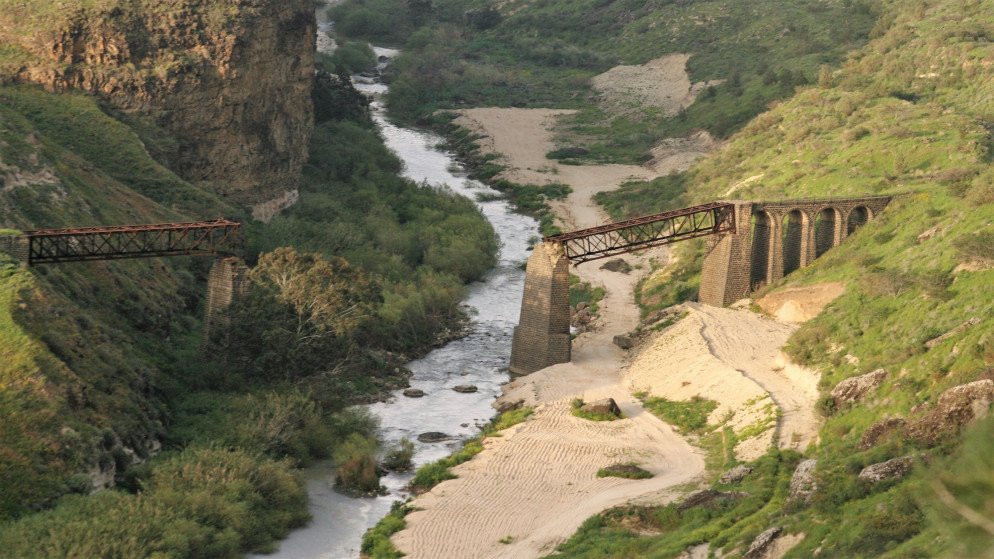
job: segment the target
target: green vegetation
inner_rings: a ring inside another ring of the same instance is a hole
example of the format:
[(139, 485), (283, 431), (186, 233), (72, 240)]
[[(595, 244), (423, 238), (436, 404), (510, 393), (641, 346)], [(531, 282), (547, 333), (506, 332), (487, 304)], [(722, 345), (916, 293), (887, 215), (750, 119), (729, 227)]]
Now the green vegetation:
[(0, 557), (20, 558), (76, 556), (83, 557), (238, 557), (246, 550), (268, 551), (272, 549), (271, 542), (307, 521), (306, 495), (287, 462), (274, 462), (242, 451), (213, 448), (190, 448), (182, 452), (158, 457), (134, 478), (138, 492), (105, 491), (92, 496), (73, 495), (64, 497), (53, 510), (33, 515), (0, 527), (0, 537), (4, 542)]
[(358, 433), (353, 433), (341, 444), (336, 448), (334, 457), (337, 467), (335, 475), (335, 487), (341, 491), (351, 494), (376, 494), (386, 490), (379, 484), (379, 475), (377, 471), (376, 453), (377, 443), (375, 436), (364, 436)]
[(717, 402), (697, 396), (688, 401), (673, 401), (657, 397), (647, 397), (643, 395), (642, 399), (644, 407), (668, 423), (677, 427), (684, 434), (705, 432), (707, 425), (707, 419), (710, 413), (717, 408)]
[(362, 539), (361, 552), (371, 559), (395, 559), (403, 556), (390, 540), (392, 534), (404, 529), (406, 525), (404, 517), (415, 509), (406, 506), (400, 501), (394, 501), (391, 507), (391, 511), (372, 528), (365, 532)]
[(570, 273), (569, 280), (569, 284), (570, 306), (574, 308), (581, 303), (587, 303), (591, 313), (596, 313), (599, 307), (598, 304), (606, 294), (605, 288), (599, 286), (594, 287), (588, 282), (582, 282), (579, 277)]
[(398, 471), (407, 471), (413, 468), (413, 458), (415, 451), (413, 442), (406, 438), (401, 438), (397, 443), (389, 448), (382, 462), (382, 466), (388, 469)]
[[(120, 542), (120, 556), (232, 556), (248, 550), (262, 550), (307, 518), (303, 489), (289, 468), (335, 454), (346, 485), (379, 486), (368, 466), (376, 454), (374, 421), (344, 409), (403, 382), (405, 355), (429, 349), (442, 332), (459, 325), (464, 283), (479, 278), (494, 262), (497, 246), (495, 233), (471, 201), (440, 189), (399, 179), (400, 162), (384, 148), (370, 122), (367, 100), (339, 76), (321, 70), (312, 96), (318, 125), (301, 189), (301, 204), (268, 224), (245, 223), (246, 257), (251, 265), (249, 294), (231, 308), (232, 326), (215, 340), (210, 360), (198, 355), (208, 259), (184, 258), (92, 263), (24, 269), (0, 254), (0, 447), (0, 537), (5, 545), (0, 556), (111, 555), (110, 547)], [(79, 93), (53, 94), (29, 86), (0, 87), (0, 160), (5, 188), (0, 189), (0, 217), (4, 230), (192, 220), (221, 215), (246, 222), (246, 212), (180, 178), (166, 164), (182, 144), (146, 119), (103, 104), (96, 97)], [(208, 472), (228, 468), (223, 487), (187, 487), (173, 460), (182, 460), (181, 471)], [(227, 25), (239, 18), (228, 1), (208, 8), (206, 26)], [(94, 496), (87, 471), (101, 471), (131, 493), (106, 491)], [(105, 4), (85, 3), (43, 13), (31, 25), (70, 15), (73, 8), (100, 10)], [(19, 50), (2, 47), (0, 70), (19, 60)], [(0, 8), (0, 18), (20, 9), (42, 10), (43, 1)], [(410, 462), (409, 448), (399, 447), (392, 463)], [(29, 548), (43, 539), (51, 546)]]
[[(566, 161), (588, 160), (628, 162), (646, 161), (648, 150), (660, 139), (704, 129), (719, 137), (727, 137), (765, 109), (768, 103), (791, 96), (795, 87), (816, 80), (821, 66), (839, 63), (847, 52), (863, 44), (877, 20), (877, 5), (869, 2), (826, 3), (810, 0), (789, 3), (767, 0), (746, 5), (734, 1), (645, 3), (595, 0), (555, 0), (499, 5), (483, 0), (404, 3), (399, 0), (352, 0), (335, 7), (331, 13), (341, 36), (404, 45), (404, 53), (392, 66), (389, 108), (398, 119), (427, 119), (439, 109), (485, 105), (571, 108), (580, 110), (569, 125), (563, 148), (551, 154)], [(693, 82), (715, 82), (689, 107), (674, 116), (650, 107), (630, 107), (609, 111), (597, 106), (591, 78), (619, 64), (641, 64), (672, 53), (692, 53), (687, 66)]]
[(648, 479), (653, 477), (653, 473), (638, 468), (636, 463), (630, 461), (629, 463), (616, 465), (606, 468), (599, 469), (597, 473), (597, 477), (619, 477), (629, 479)]
[[(800, 458), (798, 453), (772, 450), (754, 463), (755, 471), (737, 489), (750, 495), (741, 499), (719, 499), (712, 505), (692, 508), (678, 513), (676, 503), (661, 507), (627, 506), (614, 508), (588, 519), (568, 541), (557, 548), (558, 553), (577, 558), (622, 557), (675, 557), (691, 546), (706, 542), (729, 553), (734, 549), (744, 551), (755, 536), (767, 528), (772, 518), (779, 522), (778, 511), (786, 501), (790, 478)], [(654, 534), (645, 537), (638, 534)]]
[(483, 450), (482, 440), (489, 436), (499, 436), (499, 431), (524, 421), (534, 411), (529, 408), (522, 408), (502, 413), (491, 421), (482, 431), (480, 435), (466, 442), (463, 448), (449, 457), (425, 465), (418, 469), (409, 485), (412, 490), (418, 493), (427, 491), (442, 481), (456, 478), (448, 469), (467, 461)]

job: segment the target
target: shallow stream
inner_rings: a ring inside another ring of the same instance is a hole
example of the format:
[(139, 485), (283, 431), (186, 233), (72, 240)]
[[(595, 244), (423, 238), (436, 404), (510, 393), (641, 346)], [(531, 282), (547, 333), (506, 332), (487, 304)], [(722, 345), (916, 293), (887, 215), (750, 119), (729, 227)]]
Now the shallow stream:
[[(502, 244), (499, 263), (482, 281), (471, 285), (465, 304), (473, 317), (468, 336), (451, 342), (406, 365), (414, 372), (409, 386), (425, 391), (426, 397), (406, 398), (398, 391), (386, 402), (369, 405), (370, 411), (381, 419), (381, 437), (387, 445), (406, 437), (416, 444), (415, 465), (419, 466), (449, 455), (461, 447), (462, 441), (477, 434), (495, 413), (491, 405), (500, 393), (500, 386), (510, 379), (507, 371), (513, 327), (517, 324), (524, 279), (522, 264), (527, 260), (529, 244), (538, 236), (537, 221), (514, 212), (495, 190), (477, 181), (466, 178), (464, 170), (452, 155), (436, 148), (444, 140), (436, 135), (397, 127), (387, 121), (378, 102), (373, 103), (374, 115), (386, 143), (405, 163), (404, 176), (419, 183), (442, 184), (475, 200), (500, 237)], [(282, 559), (341, 559), (358, 557), (363, 533), (389, 512), (392, 503), (410, 496), (403, 489), (414, 474), (391, 473), (380, 480), (389, 490), (389, 495), (372, 498), (349, 498), (331, 489), (332, 468), (328, 461), (305, 470), (313, 520), (305, 527), (292, 533), (274, 554), (259, 557)], [(430, 431), (442, 432), (452, 436), (452, 440), (436, 443), (422, 443), (415, 440), (418, 434)], [(387, 89), (381, 84), (357, 84), (357, 88), (369, 94), (381, 94)], [(478, 392), (462, 394), (451, 389), (457, 385), (476, 385)]]

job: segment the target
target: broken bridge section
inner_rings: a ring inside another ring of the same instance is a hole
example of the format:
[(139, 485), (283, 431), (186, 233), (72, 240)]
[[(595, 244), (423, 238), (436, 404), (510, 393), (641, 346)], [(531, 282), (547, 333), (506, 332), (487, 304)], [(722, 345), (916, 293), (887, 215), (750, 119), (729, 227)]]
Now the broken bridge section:
[(241, 224), (223, 219), (212, 221), (102, 227), (91, 227), (26, 231), (24, 235), (15, 237), (11, 242), (27, 243), (17, 256), (28, 265), (50, 263), (190, 255), (212, 255), (222, 253), (221, 249), (233, 244)]
[(656, 214), (544, 238), (544, 242), (562, 245), (566, 259), (576, 264), (699, 237), (727, 233), (736, 233), (735, 204), (727, 202), (713, 202), (707, 204)]
[(207, 296), (201, 347), (202, 352), (208, 352), (216, 336), (224, 336), (230, 323), (228, 308), (234, 298), (245, 291), (247, 267), (239, 258), (232, 256), (238, 243), (239, 223), (223, 219), (212, 221), (34, 230), (18, 235), (0, 237), (0, 251), (9, 253), (26, 265), (176, 256), (223, 255), (228, 258), (216, 259), (208, 277)]
[(891, 200), (890, 195), (826, 199), (790, 199), (771, 201), (720, 201), (548, 237), (536, 246), (528, 262), (519, 325), (514, 332), (510, 370), (516, 374), (527, 374), (549, 366), (570, 361), (569, 261), (575, 264), (700, 237), (708, 237), (707, 250), (702, 266), (699, 301), (712, 306), (724, 306), (744, 297), (751, 291), (781, 278), (795, 270), (808, 265), (883, 211)]

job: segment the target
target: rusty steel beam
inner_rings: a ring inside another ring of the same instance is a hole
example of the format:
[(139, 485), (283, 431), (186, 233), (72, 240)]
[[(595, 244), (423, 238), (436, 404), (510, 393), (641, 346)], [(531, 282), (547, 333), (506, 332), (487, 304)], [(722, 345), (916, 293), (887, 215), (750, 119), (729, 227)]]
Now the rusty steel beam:
[(713, 202), (706, 204), (642, 217), (543, 238), (545, 242), (561, 245), (567, 258), (577, 264), (620, 254), (709, 235), (735, 232), (735, 212), (733, 203)]
[(23, 235), (29, 239), (28, 264), (121, 259), (189, 255), (219, 254), (225, 246), (234, 244), (240, 223), (219, 219), (213, 221), (101, 227), (90, 227), (25, 231)]

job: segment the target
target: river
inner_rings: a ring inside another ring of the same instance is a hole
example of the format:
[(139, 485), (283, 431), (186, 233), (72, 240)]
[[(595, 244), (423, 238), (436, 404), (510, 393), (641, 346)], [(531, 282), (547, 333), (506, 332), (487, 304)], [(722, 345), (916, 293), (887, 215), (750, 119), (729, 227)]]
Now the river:
[[(405, 163), (404, 177), (434, 185), (444, 184), (453, 191), (474, 199), (501, 238), (501, 250), (498, 264), (483, 280), (472, 284), (464, 303), (472, 318), (468, 335), (452, 342), (407, 365), (413, 374), (409, 385), (427, 393), (423, 398), (406, 398), (397, 390), (388, 401), (370, 405), (369, 410), (381, 419), (381, 438), (388, 444), (406, 437), (416, 445), (415, 466), (441, 459), (462, 447), (462, 441), (475, 435), (495, 415), (491, 405), (499, 394), (501, 385), (509, 380), (508, 366), (513, 328), (517, 323), (524, 281), (523, 263), (527, 260), (529, 248), (539, 234), (536, 220), (515, 213), (498, 192), (478, 181), (468, 179), (462, 166), (453, 155), (437, 148), (444, 140), (437, 135), (397, 127), (386, 120), (379, 102), (373, 102), (374, 117), (386, 143)], [(281, 559), (353, 559), (358, 557), (362, 534), (389, 512), (392, 503), (410, 496), (403, 488), (414, 474), (391, 473), (381, 480), (389, 495), (372, 498), (350, 498), (335, 492), (331, 486), (332, 464), (325, 462), (305, 470), (313, 520), (281, 542), (277, 553), (258, 557)], [(416, 440), (418, 433), (436, 431), (448, 433), (454, 439), (439, 443), (421, 443)], [(358, 89), (376, 96), (387, 89), (381, 84), (357, 84)], [(451, 390), (455, 385), (477, 385), (476, 393), (462, 393)]]

